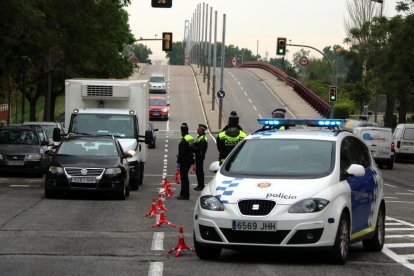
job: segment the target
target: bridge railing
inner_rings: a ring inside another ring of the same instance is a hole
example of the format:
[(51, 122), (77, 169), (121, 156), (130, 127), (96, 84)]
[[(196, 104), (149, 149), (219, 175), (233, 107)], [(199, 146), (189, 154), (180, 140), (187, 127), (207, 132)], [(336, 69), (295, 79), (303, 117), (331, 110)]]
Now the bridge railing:
[(282, 80), (290, 86), (291, 86), (296, 93), (310, 105), (320, 114), (325, 117), (329, 117), (330, 113), (330, 105), (308, 88), (299, 81), (294, 78), (289, 76), (284, 72), (278, 68), (266, 62), (260, 61), (251, 61), (242, 63), (237, 67), (246, 68), (258, 68), (263, 69), (271, 73), (275, 76)]

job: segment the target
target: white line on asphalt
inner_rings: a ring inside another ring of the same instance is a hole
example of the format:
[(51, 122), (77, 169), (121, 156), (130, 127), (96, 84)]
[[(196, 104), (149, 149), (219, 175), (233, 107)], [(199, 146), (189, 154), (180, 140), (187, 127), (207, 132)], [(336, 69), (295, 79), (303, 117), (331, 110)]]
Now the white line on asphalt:
[(414, 202), (410, 201), (385, 201), (388, 203), (405, 203), (414, 204)]
[(398, 197), (383, 197), (386, 199), (398, 199)]
[(387, 246), (389, 248), (401, 248), (414, 247), (414, 243), (388, 243)]
[(255, 105), (253, 105), (253, 108), (256, 112), (257, 110), (257, 109)]
[(382, 253), (383, 253), (398, 263), (408, 268), (413, 271), (414, 271), (414, 264), (409, 263), (407, 259), (404, 255), (399, 255), (390, 250), (387, 245), (383, 248)]
[(244, 93), (247, 98), (247, 93), (245, 91)]
[(392, 226), (399, 225), (403, 225), (403, 223), (385, 223), (386, 226)]
[(163, 262), (151, 262), (150, 265), (149, 269), (148, 276), (162, 276), (163, 270)]
[(394, 188), (398, 188), (398, 187), (390, 184), (386, 184), (386, 183), (383, 185), (388, 186)]
[(9, 185), (9, 187), (18, 188), (27, 188), (33, 186), (31, 185), (21, 185), (15, 184), (17, 185)]
[(408, 190), (406, 191), (413, 192), (414, 194), (414, 190)]
[(397, 193), (395, 194), (402, 195), (414, 195), (414, 193)]
[(164, 232), (154, 232), (153, 237), (151, 249), (152, 251), (161, 250), (161, 251), (164, 250), (163, 245), (164, 236)]
[(164, 155), (164, 158), (168, 158), (168, 155)]
[(249, 97), (248, 100), (251, 104), (252, 102), (252, 101)]
[[(385, 238), (391, 239), (394, 238), (414, 238), (414, 235), (410, 234), (406, 235), (385, 235)], [(388, 230), (387, 228), (386, 232)]]
[(386, 230), (387, 232), (400, 231), (414, 231), (414, 228), (387, 228)]
[(168, 152), (168, 149), (163, 150), (166, 152)]

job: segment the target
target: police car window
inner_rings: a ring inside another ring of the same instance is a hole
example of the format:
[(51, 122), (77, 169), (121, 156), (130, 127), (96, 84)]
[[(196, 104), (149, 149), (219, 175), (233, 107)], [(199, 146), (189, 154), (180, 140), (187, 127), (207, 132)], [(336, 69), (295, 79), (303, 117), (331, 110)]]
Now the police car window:
[(340, 167), (341, 173), (345, 173), (345, 172), (353, 162), (355, 162), (352, 148), (352, 144), (351, 143), (347, 136), (342, 142), (340, 152)]
[(294, 139), (285, 140), (280, 139), (252, 139), (244, 142), (230, 158), (224, 169), (230, 174), (268, 176), (290, 176), (288, 177), (328, 174), (332, 170), (333, 150), (333, 142), (329, 141), (304, 140)]
[(357, 139), (353, 137), (352, 138), (352, 143), (354, 144), (354, 148), (355, 154), (357, 154), (359, 162), (358, 164), (362, 165), (365, 169), (366, 168), (370, 167), (371, 163), (370, 159), (371, 160), (368, 148), (367, 147), (364, 143)]

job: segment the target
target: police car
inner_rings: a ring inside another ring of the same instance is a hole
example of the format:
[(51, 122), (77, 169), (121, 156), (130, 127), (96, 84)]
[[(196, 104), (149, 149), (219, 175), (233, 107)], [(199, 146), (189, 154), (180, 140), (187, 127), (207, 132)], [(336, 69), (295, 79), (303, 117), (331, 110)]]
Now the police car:
[[(196, 203), (194, 214), (194, 242), (197, 255), (202, 259), (214, 259), (220, 256), (222, 248), (234, 249), (256, 247), (326, 249), (329, 257), (334, 263), (345, 264), (350, 244), (361, 240), (365, 249), (371, 251), (381, 251), (384, 245), (385, 229), (385, 206), (382, 175), (364, 142), (352, 133), (341, 128), (345, 120), (309, 120), (275, 119), (258, 119), (265, 128), (250, 135), (235, 148), (220, 167), (217, 161), (210, 164), (210, 170), (217, 172), (209, 184), (205, 187)], [(291, 127), (299, 125), (320, 126), (315, 128), (305, 127), (301, 129)], [(276, 130), (279, 125), (291, 126), (289, 130)]]

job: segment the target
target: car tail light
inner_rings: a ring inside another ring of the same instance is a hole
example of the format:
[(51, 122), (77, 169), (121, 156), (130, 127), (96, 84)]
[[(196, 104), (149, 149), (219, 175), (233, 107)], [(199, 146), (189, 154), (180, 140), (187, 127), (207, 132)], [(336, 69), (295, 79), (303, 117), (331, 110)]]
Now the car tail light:
[(391, 144), (391, 152), (395, 152), (394, 143), (393, 141)]
[(397, 148), (399, 149), (401, 146), (401, 142), (399, 141), (397, 141)]

